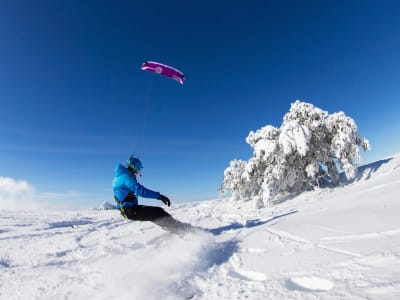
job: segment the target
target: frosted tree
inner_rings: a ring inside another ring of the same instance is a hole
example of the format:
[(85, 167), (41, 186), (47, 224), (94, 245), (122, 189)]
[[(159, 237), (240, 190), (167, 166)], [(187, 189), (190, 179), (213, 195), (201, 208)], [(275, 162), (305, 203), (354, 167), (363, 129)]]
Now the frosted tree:
[(321, 178), (330, 180), (334, 184), (339, 184), (339, 173), (342, 169), (348, 179), (353, 179), (356, 175), (357, 170), (356, 166), (360, 160), (359, 148), (362, 147), (365, 151), (370, 148), (368, 140), (359, 136), (355, 121), (341, 112), (330, 115), (325, 111), (311, 104), (297, 100), (292, 104), (289, 112), (285, 114), (280, 128), (269, 125), (249, 134), (245, 141), (253, 148), (253, 156), (249, 161), (235, 160), (231, 161), (230, 166), (224, 171), (224, 179), (220, 191), (224, 193), (230, 190), (234, 199), (242, 201), (254, 200), (257, 207), (261, 207), (272, 203), (275, 199), (295, 194), (312, 189), (319, 185)]

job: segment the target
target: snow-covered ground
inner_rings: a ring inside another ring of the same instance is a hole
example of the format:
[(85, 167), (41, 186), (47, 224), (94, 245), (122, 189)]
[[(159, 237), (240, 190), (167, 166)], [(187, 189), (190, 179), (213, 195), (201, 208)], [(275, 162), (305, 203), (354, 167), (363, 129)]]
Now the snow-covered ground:
[(251, 202), (239, 204), (226, 199), (176, 205), (168, 211), (178, 219), (206, 229), (205, 233), (190, 234), (182, 238), (171, 235), (149, 222), (127, 222), (114, 210), (99, 210), (46, 212), (0, 211), (0, 299), (400, 299), (400, 157), (396, 156), (361, 168), (358, 180), (341, 187), (305, 193), (295, 198), (268, 208), (254, 210)]

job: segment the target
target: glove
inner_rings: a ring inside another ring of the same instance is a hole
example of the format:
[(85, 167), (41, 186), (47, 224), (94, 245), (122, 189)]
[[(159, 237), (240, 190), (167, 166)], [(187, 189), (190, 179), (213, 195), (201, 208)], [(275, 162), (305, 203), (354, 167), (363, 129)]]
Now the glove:
[(157, 199), (161, 201), (166, 205), (169, 207), (171, 203), (168, 197), (164, 196), (165, 195), (160, 195)]

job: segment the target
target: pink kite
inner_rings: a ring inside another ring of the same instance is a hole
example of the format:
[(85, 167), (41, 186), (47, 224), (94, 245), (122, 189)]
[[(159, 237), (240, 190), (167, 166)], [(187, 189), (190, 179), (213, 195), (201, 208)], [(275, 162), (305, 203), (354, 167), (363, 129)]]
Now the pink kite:
[(184, 83), (185, 78), (183, 73), (177, 69), (173, 68), (173, 67), (156, 62), (148, 61), (147, 61), (142, 64), (141, 69), (144, 70), (152, 72), (166, 76), (175, 80), (182, 84)]

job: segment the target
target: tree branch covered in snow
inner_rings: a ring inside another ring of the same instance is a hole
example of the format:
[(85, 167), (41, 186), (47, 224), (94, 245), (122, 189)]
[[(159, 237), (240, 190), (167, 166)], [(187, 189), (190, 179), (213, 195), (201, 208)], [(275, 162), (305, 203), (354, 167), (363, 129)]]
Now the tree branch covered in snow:
[(229, 166), (224, 173), (224, 180), (220, 189), (222, 193), (231, 191), (234, 199), (243, 201), (254, 200), (258, 208), (271, 203), (276, 197), (290, 195), (315, 188), (322, 177), (327, 178), (334, 184), (339, 184), (339, 171), (343, 170), (348, 179), (354, 179), (357, 173), (356, 165), (360, 162), (360, 146), (365, 151), (370, 149), (369, 141), (360, 136), (355, 121), (341, 112), (335, 113), (330, 115), (325, 111), (311, 104), (297, 100), (292, 104), (289, 112), (285, 114), (280, 129), (270, 125), (261, 128), (255, 132), (251, 131), (245, 141), (253, 148), (253, 156), (249, 161), (235, 160), (231, 161)]

